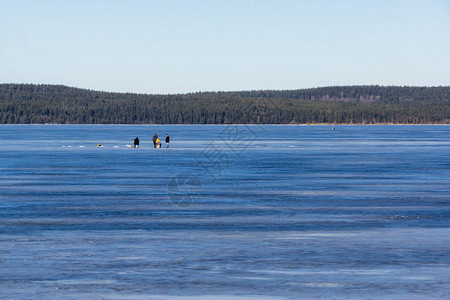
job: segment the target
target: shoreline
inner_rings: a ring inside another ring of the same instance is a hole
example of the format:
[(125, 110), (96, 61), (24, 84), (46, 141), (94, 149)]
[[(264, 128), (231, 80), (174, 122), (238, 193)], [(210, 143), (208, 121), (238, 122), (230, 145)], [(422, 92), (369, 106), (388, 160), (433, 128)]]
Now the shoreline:
[(245, 124), (241, 123), (233, 124), (235, 123), (225, 124), (118, 124), (114, 123), (108, 124), (83, 124), (79, 123), (75, 124), (48, 123), (34, 123), (32, 124), (0, 124), (0, 126), (36, 126), (40, 125), (53, 126), (87, 126), (91, 125), (96, 126), (426, 126), (449, 126), (450, 123), (423, 123), (419, 124), (401, 123), (376, 123), (372, 124), (362, 123), (345, 123), (341, 124), (329, 123), (323, 123), (281, 124)]

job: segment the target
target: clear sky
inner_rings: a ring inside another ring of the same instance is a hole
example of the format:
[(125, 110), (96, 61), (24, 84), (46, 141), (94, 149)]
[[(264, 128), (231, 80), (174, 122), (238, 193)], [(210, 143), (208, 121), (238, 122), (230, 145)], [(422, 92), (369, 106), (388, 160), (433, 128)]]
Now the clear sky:
[(58, 84), (107, 91), (147, 93), (179, 93), (186, 92), (275, 89), (293, 89), (337, 85), (362, 85), (366, 84), (435, 86), (450, 85), (450, 0), (262, 0), (28, 0), (0, 0), (0, 83), (35, 83)]

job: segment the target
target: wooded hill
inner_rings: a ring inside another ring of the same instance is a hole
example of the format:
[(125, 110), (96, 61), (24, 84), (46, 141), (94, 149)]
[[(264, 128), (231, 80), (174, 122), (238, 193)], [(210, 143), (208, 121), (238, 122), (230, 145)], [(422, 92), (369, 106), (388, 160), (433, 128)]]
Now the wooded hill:
[(339, 86), (308, 89), (276, 91), (272, 90), (232, 92), (210, 92), (164, 95), (155, 95), (102, 92), (56, 85), (6, 84), (0, 84), (0, 124), (43, 124), (47, 123), (66, 124), (250, 124), (303, 124), (312, 123), (365, 124), (389, 123), (400, 124), (450, 124), (450, 86), (439, 87), (356, 86)]

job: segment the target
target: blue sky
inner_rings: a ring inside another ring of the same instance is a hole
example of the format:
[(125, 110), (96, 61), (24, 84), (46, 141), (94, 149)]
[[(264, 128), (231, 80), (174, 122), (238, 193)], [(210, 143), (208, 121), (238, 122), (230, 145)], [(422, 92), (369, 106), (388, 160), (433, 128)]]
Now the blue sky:
[(435, 86), (450, 85), (450, 0), (359, 0), (335, 1), (305, 0), (222, 0), (163, 0), (159, 1), (117, 0), (42, 0), (36, 1), (14, 0), (0, 0), (0, 83), (35, 83), (58, 84), (107, 91), (149, 93), (181, 93), (186, 92), (275, 89), (293, 89), (337, 85), (362, 85), (366, 84)]

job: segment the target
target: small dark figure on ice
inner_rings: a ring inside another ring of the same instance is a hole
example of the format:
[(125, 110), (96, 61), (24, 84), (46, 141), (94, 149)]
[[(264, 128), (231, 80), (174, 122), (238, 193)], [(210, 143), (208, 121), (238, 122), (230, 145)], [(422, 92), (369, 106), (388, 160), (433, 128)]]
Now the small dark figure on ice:
[(134, 140), (134, 148), (139, 148), (139, 139), (137, 136)]
[(166, 134), (166, 139), (165, 140), (166, 144), (166, 148), (169, 148), (170, 136), (169, 138), (168, 134)]
[(158, 138), (159, 137), (155, 134), (157, 133), (154, 133), (153, 140), (154, 148), (156, 148), (156, 142)]

